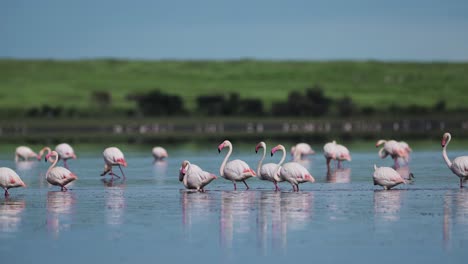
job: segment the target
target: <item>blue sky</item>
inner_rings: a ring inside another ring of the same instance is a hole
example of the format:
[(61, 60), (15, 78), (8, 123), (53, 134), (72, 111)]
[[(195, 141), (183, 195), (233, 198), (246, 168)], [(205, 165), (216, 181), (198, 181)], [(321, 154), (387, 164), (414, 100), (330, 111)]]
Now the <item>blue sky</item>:
[(390, 1), (372, 0), (321, 0), (317, 1), (283, 0), (238, 0), (234, 1), (212, 0), (185, 1), (175, 0), (170, 1), (144, 0), (125, 1), (113, 0), (83, 0), (79, 1), (53, 0), (0, 0), (0, 57), (23, 58), (75, 59), (105, 57), (139, 59), (237, 59), (241, 58), (272, 59), (327, 60), (346, 59), (369, 60), (468, 61), (468, 0), (394, 0)]

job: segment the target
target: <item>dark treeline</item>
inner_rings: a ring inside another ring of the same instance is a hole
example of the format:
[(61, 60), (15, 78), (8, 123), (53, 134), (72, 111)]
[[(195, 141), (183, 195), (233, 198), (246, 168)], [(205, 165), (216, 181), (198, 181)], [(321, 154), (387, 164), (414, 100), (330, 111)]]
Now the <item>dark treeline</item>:
[[(267, 111), (261, 99), (255, 98), (241, 98), (238, 93), (208, 95), (198, 96), (196, 100), (196, 108), (191, 111), (187, 109), (182, 98), (178, 95), (166, 94), (156, 89), (148, 93), (134, 94), (127, 94), (127, 100), (136, 102), (136, 108), (125, 112), (128, 117), (154, 117), (187, 115), (208, 117), (217, 116), (239, 116), (243, 117), (274, 116), (315, 117), (331, 117), (374, 116), (383, 113), (397, 115), (403, 114), (420, 115), (428, 115), (436, 113), (443, 113), (447, 111), (445, 101), (440, 101), (431, 107), (412, 105), (403, 107), (395, 104), (385, 109), (379, 109), (369, 106), (360, 107), (348, 96), (336, 99), (328, 97), (324, 94), (322, 86), (317, 85), (302, 91), (291, 91), (286, 99), (287, 100), (273, 103), (271, 109)], [(97, 117), (106, 115), (112, 103), (112, 95), (108, 92), (101, 91), (92, 93), (91, 100), (99, 111), (81, 110), (45, 105), (28, 109), (25, 114), (28, 117)], [(459, 109), (454, 112), (467, 113), (468, 109)]]

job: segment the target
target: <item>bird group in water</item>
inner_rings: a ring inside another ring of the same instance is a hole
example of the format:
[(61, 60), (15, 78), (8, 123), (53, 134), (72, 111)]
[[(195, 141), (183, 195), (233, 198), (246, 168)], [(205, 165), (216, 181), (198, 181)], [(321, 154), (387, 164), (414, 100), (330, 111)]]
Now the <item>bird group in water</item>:
[[(290, 151), (293, 161), (284, 163), (287, 155), (285, 147), (280, 144), (272, 148), (270, 152), (272, 157), (278, 151), (282, 153), (281, 160), (277, 163), (269, 163), (263, 164), (267, 150), (265, 142), (259, 142), (255, 148), (255, 153), (262, 149), (262, 155), (258, 163), (256, 172), (247, 163), (239, 159), (229, 160), (233, 150), (232, 142), (225, 140), (217, 147), (220, 154), (226, 147), (228, 150), (221, 164), (219, 172), (220, 176), (232, 182), (235, 190), (237, 189), (236, 182), (241, 182), (249, 189), (246, 180), (253, 177), (272, 182), (276, 191), (280, 190), (278, 183), (283, 181), (291, 184), (293, 191), (299, 191), (299, 184), (307, 182), (313, 183), (315, 179), (311, 174), (299, 161), (306, 156), (316, 154), (308, 143), (299, 143), (292, 147)], [(51, 164), (46, 173), (46, 179), (50, 184), (61, 187), (61, 191), (67, 191), (66, 185), (79, 178), (68, 168), (67, 160), (77, 158), (72, 147), (68, 144), (63, 143), (56, 146), (55, 150), (45, 147), (37, 154), (27, 146), (21, 146), (16, 149), (15, 156), (15, 161), (27, 160), (31, 158), (41, 160), (43, 156)], [(383, 146), (378, 152), (379, 157), (383, 159), (389, 156), (394, 160), (394, 167), (378, 167), (374, 165), (373, 181), (374, 185), (380, 185), (386, 190), (408, 181), (397, 171), (401, 162), (408, 164), (412, 150), (406, 142), (391, 140), (378, 140), (375, 147)], [(179, 170), (179, 180), (186, 188), (204, 192), (207, 185), (218, 177), (214, 174), (206, 171), (184, 159)], [(101, 176), (109, 175), (113, 177), (126, 178), (121, 166), (126, 167), (127, 163), (121, 150), (115, 147), (110, 147), (105, 149), (103, 153), (104, 163), (104, 170)], [(459, 177), (461, 189), (464, 181), (468, 180), (468, 156), (460, 156), (451, 161), (447, 155), (446, 149), (451, 139), (450, 133), (445, 133), (441, 141), (443, 157), (449, 169)], [(337, 162), (337, 167), (342, 168), (342, 162), (351, 160), (350, 151), (344, 146), (333, 141), (325, 144), (323, 148), (323, 154), (325, 158), (328, 171), (330, 171), (330, 162), (333, 160)], [(6, 167), (0, 167), (0, 185), (5, 191), (5, 197), (9, 196), (8, 189), (18, 187), (27, 187), (15, 171)], [(167, 151), (161, 147), (154, 147), (152, 151), (155, 160), (162, 160), (168, 157)], [(115, 166), (119, 167), (121, 176), (117, 174), (111, 169)], [(63, 161), (64, 167), (57, 166), (59, 159)], [(412, 173), (408, 177), (412, 179)]]

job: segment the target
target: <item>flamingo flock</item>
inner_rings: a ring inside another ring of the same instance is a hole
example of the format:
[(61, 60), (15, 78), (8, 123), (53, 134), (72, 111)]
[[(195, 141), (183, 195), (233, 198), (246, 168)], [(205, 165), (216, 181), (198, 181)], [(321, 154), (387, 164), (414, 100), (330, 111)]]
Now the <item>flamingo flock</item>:
[[(308, 155), (316, 154), (309, 145), (303, 142), (291, 147), (292, 162), (284, 163), (286, 156), (286, 148), (280, 144), (272, 148), (270, 153), (272, 157), (278, 151), (282, 152), (282, 157), (278, 163), (263, 163), (266, 157), (267, 147), (265, 142), (261, 141), (255, 147), (256, 154), (261, 148), (262, 152), (255, 172), (245, 161), (239, 159), (229, 160), (233, 151), (233, 145), (229, 140), (225, 140), (217, 147), (220, 154), (224, 148), (228, 149), (219, 169), (220, 176), (233, 183), (234, 190), (237, 190), (237, 182), (241, 182), (249, 189), (246, 180), (253, 177), (274, 183), (275, 191), (280, 191), (279, 182), (287, 182), (291, 185), (294, 192), (299, 192), (299, 184), (308, 182), (312, 183), (316, 181), (311, 173), (301, 164), (302, 159)], [(68, 143), (63, 143), (56, 146), (55, 151), (48, 147), (42, 148), (38, 154), (26, 146), (19, 146), (15, 152), (15, 161), (19, 162), (31, 159), (40, 160), (45, 153), (45, 161), (51, 163), (46, 173), (46, 181), (52, 185), (59, 186), (62, 191), (68, 191), (66, 185), (78, 179), (68, 166), (67, 160), (77, 158), (73, 149)], [(394, 167), (378, 167), (374, 163), (374, 171), (372, 176), (374, 185), (382, 186), (386, 191), (400, 184), (406, 184), (414, 178), (413, 174), (403, 168), (400, 163), (409, 163), (412, 150), (406, 142), (393, 140), (381, 140), (376, 141), (375, 147), (383, 146), (378, 152), (378, 156), (383, 159), (389, 156), (393, 159)], [(179, 180), (188, 189), (204, 192), (206, 186), (219, 177), (214, 174), (206, 171), (187, 160), (183, 160), (179, 172)], [(112, 179), (116, 177), (126, 179), (122, 166), (127, 168), (127, 162), (122, 151), (116, 147), (110, 147), (103, 150), (104, 170), (100, 176), (110, 175)], [(448, 167), (459, 179), (460, 188), (463, 188), (463, 183), (468, 180), (468, 156), (463, 156), (450, 160), (447, 154), (447, 147), (451, 139), (451, 133), (444, 133), (441, 143), (442, 147), (442, 156)], [(345, 146), (332, 141), (324, 144), (323, 151), (327, 168), (327, 175), (331, 175), (331, 162), (335, 161), (338, 170), (343, 170), (343, 161), (351, 162), (351, 154)], [(10, 196), (9, 189), (19, 187), (26, 187), (26, 185), (15, 171), (6, 167), (0, 167), (0, 185), (4, 190), (5, 197)], [(168, 158), (167, 150), (159, 146), (152, 149), (152, 153), (156, 162)], [(117, 174), (112, 170), (114, 166), (119, 167), (121, 175)], [(64, 167), (57, 166), (58, 160), (63, 160)]]

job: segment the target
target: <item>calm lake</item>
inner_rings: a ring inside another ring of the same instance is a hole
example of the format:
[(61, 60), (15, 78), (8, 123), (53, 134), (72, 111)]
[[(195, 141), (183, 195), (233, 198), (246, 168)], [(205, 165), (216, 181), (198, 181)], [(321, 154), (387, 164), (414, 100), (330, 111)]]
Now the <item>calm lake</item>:
[[(415, 183), (398, 186), (387, 192), (372, 183), (373, 165), (392, 166), (392, 159), (379, 159), (373, 142), (350, 145), (353, 162), (345, 162), (345, 168), (327, 175), (321, 144), (311, 145), (318, 153), (302, 163), (315, 177), (316, 183), (302, 183), (300, 192), (292, 193), (289, 183), (280, 183), (281, 192), (275, 192), (273, 184), (253, 178), (248, 180), (251, 189), (246, 192), (242, 183), (238, 184), (238, 191), (233, 191), (232, 183), (220, 177), (206, 187), (207, 193), (187, 192), (177, 178), (181, 161), (186, 159), (219, 176), (219, 167), (227, 151), (217, 154), (218, 141), (209, 146), (190, 144), (167, 146), (170, 157), (166, 161), (153, 164), (150, 146), (119, 146), (126, 156), (128, 167), (123, 169), (127, 176), (126, 181), (100, 177), (104, 165), (101, 146), (74, 146), (79, 159), (69, 161), (70, 168), (80, 179), (71, 184), (69, 192), (60, 192), (58, 187), (48, 185), (44, 178), (48, 165), (43, 161), (13, 162), (14, 146), (2, 146), (0, 154), (1, 166), (13, 168), (29, 187), (12, 189), (9, 199), (0, 196), (0, 255), (3, 263), (98, 263), (179, 263), (183, 262), (232, 263), (246, 262), (253, 263), (331, 262), (350, 263), (466, 263), (468, 256), (468, 188), (460, 189), (458, 178), (449, 171), (442, 158), (440, 144), (419, 143), (414, 145), (409, 167), (403, 168), (403, 173), (412, 172), (415, 176)], [(255, 170), (261, 154), (255, 154), (255, 144), (238, 146), (234, 145), (233, 158), (243, 159)], [(454, 139), (448, 149), (449, 158), (468, 154), (463, 148), (456, 148)], [(272, 157), (268, 154), (264, 162), (278, 162), (280, 155)], [(267, 141), (268, 153), (273, 145)]]

